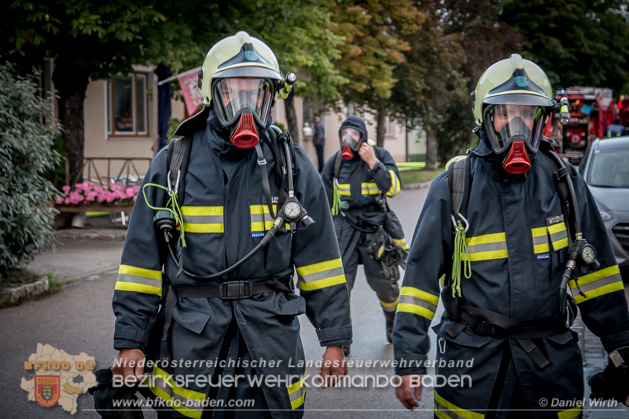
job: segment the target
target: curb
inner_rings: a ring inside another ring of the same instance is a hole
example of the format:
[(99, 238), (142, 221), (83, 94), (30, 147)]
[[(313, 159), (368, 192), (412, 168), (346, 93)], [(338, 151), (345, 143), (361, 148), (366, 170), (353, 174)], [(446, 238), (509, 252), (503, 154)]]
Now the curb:
[(414, 190), (428, 188), (432, 184), (432, 180), (430, 181), (424, 182), (405, 185), (401, 186), (403, 190)]
[(68, 239), (75, 240), (79, 239), (102, 240), (109, 240), (124, 241), (126, 238), (127, 230), (99, 229), (91, 229), (87, 230), (77, 229), (64, 229), (54, 231), (54, 237), (58, 239)]
[(16, 302), (21, 298), (27, 296), (35, 296), (48, 291), (49, 287), (49, 282), (47, 276), (43, 276), (40, 280), (29, 284), (25, 284), (18, 287), (5, 289), (0, 292), (0, 306), (4, 306), (6, 304), (12, 304)]

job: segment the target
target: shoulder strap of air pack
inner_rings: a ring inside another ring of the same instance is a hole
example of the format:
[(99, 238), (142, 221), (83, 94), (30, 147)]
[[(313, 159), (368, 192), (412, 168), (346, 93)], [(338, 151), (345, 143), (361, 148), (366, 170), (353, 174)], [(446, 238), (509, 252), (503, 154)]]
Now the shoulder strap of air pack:
[(452, 197), (452, 215), (456, 216), (461, 215), (465, 217), (469, 200), (472, 180), (470, 159), (465, 157), (450, 164), (448, 168), (448, 182)]
[[(565, 222), (568, 229), (569, 233), (573, 233), (575, 227), (574, 217), (576, 217), (576, 209), (570, 209), (570, 188), (567, 182), (571, 182), (569, 171), (558, 155), (548, 147), (540, 147), (540, 150), (544, 156), (550, 167), (553, 174), (553, 179), (556, 189), (561, 201), (562, 212), (564, 216)], [(574, 239), (573, 234), (569, 234), (570, 242)]]
[(177, 200), (180, 207), (182, 206), (185, 194), (185, 176), (189, 165), (192, 137), (188, 136), (180, 138), (174, 138), (170, 141), (168, 146), (167, 167), (167, 172), (169, 187), (177, 193)]

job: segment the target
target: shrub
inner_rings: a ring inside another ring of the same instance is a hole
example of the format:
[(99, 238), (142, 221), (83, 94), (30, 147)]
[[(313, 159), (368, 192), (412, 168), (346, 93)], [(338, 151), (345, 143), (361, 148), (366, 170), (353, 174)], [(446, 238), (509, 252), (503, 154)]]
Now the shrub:
[(54, 247), (51, 233), (55, 210), (48, 204), (58, 192), (43, 176), (44, 171), (55, 167), (60, 156), (52, 150), (54, 138), (60, 131), (52, 103), (38, 96), (36, 84), (30, 79), (13, 76), (11, 64), (0, 65), (0, 277), (6, 276), (7, 271), (45, 249), (50, 249)]

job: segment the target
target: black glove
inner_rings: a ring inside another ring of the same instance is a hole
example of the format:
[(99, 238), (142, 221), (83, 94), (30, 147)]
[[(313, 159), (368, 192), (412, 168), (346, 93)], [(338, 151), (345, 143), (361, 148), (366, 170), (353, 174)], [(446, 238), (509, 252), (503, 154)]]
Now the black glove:
[(137, 386), (131, 387), (124, 385), (117, 387), (113, 387), (113, 374), (110, 368), (97, 370), (95, 373), (98, 385), (87, 390), (94, 396), (94, 403), (96, 411), (100, 414), (103, 419), (143, 419), (144, 415), (138, 406), (129, 406), (129, 411), (120, 406), (114, 406), (113, 400), (138, 400), (136, 394)]
[(594, 375), (589, 378), (588, 383), (591, 388), (590, 399), (615, 400), (629, 406), (629, 367), (626, 362), (629, 361), (629, 346), (612, 351), (609, 355), (610, 360), (605, 370)]
[(380, 260), (382, 269), (384, 274), (384, 277), (392, 281), (395, 281), (399, 279), (399, 270), (397, 260), (394, 253), (385, 253), (384, 257)]

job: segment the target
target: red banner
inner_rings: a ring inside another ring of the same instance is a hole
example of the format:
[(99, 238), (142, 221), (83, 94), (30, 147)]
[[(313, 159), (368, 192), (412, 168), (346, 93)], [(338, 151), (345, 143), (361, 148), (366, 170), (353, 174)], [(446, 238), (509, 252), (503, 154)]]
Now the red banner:
[(202, 99), (198, 85), (198, 73), (201, 67), (199, 67), (180, 74), (177, 78), (183, 94), (187, 111), (189, 115), (193, 115), (197, 112), (198, 108), (202, 103)]

